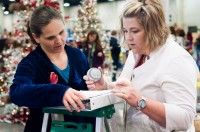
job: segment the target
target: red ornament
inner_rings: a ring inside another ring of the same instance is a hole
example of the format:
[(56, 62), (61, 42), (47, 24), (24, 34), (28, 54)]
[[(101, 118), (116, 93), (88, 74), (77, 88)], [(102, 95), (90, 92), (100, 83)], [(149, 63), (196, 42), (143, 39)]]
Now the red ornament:
[(69, 16), (65, 16), (64, 19), (69, 19), (71, 17)]
[(8, 72), (11, 70), (8, 68), (7, 67), (5, 71)]
[(20, 32), (17, 30), (15, 30), (15, 34), (14, 32), (15, 36), (19, 36), (18, 35)]
[(16, 65), (19, 63), (16, 59), (14, 62), (15, 66)]
[(57, 2), (51, 2), (51, 0), (45, 0), (44, 5), (54, 7), (54, 8), (59, 9), (59, 3)]
[(50, 0), (43, 0), (46, 2), (50, 3), (52, 1)]
[(35, 1), (33, 2), (31, 2), (27, 5), (30, 7), (36, 7), (37, 2)]
[(57, 74), (56, 74), (53, 72), (51, 72), (50, 75), (50, 81), (52, 84), (56, 84), (58, 82), (58, 78)]
[(9, 92), (9, 88), (7, 87), (5, 88), (4, 89), (4, 90), (6, 93)]
[(6, 103), (7, 99), (7, 97), (1, 97), (1, 101), (5, 103)]

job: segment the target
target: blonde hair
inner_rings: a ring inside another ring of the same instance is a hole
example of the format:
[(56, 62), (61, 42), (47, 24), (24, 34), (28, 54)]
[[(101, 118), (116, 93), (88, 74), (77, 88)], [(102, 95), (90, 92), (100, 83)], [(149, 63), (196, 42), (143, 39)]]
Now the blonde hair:
[(128, 45), (125, 40), (123, 30), (123, 18), (133, 18), (133, 17), (137, 18), (138, 22), (143, 26), (145, 32), (147, 45), (146, 46), (148, 51), (150, 52), (152, 51), (163, 44), (166, 40), (169, 34), (169, 28), (166, 23), (162, 5), (161, 4), (159, 0), (138, 0), (138, 2), (132, 1), (134, 0), (130, 0), (126, 2), (121, 15), (120, 18), (121, 30), (123, 37), (123, 39), (121, 45), (127, 49), (128, 47)]

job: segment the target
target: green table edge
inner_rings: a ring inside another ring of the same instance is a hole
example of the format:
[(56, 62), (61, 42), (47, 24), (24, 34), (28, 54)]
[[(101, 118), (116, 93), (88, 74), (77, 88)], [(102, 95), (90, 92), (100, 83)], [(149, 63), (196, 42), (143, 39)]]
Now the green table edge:
[(45, 113), (58, 114), (76, 115), (80, 116), (95, 117), (105, 117), (109, 119), (112, 117), (115, 112), (115, 109), (113, 103), (112, 105), (106, 106), (95, 110), (89, 111), (83, 111), (77, 112), (74, 110), (73, 112), (69, 112), (67, 109), (63, 109), (63, 107), (59, 109), (59, 107), (49, 107), (43, 108), (43, 112)]

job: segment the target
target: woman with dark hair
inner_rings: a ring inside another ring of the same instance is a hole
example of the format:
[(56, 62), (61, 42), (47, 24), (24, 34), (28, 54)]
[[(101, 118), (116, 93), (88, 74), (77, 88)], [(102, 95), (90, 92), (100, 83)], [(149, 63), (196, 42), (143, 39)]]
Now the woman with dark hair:
[(193, 50), (193, 55), (196, 61), (197, 65), (200, 71), (200, 35), (199, 33), (194, 43), (194, 50), (193, 48), (194, 52)]
[(89, 62), (90, 67), (103, 67), (103, 64), (105, 57), (102, 46), (99, 34), (98, 33), (96, 30), (90, 30), (87, 34), (86, 38), (83, 43), (83, 48), (82, 46), (83, 51), (87, 57), (87, 58)]
[(176, 42), (182, 47), (185, 49), (187, 49), (186, 44), (185, 31), (182, 29), (178, 29), (177, 32), (177, 38)]
[(175, 28), (172, 26), (170, 26), (170, 32), (174, 40), (176, 41), (176, 35), (177, 37), (176, 33)]
[(193, 51), (193, 39), (192, 32), (188, 31), (187, 33), (186, 40), (186, 48), (187, 46), (186, 50), (190, 53), (192, 54), (193, 53), (192, 49)]
[(187, 33), (187, 37), (186, 35), (188, 41), (192, 43), (193, 43), (193, 39), (192, 32), (188, 31)]
[[(25, 127), (25, 132), (41, 132), (43, 117), (44, 115), (41, 109), (45, 107), (61, 106), (65, 106), (67, 110), (72, 111), (70, 105), (78, 112), (82, 109), (86, 109), (81, 100), (85, 97), (77, 90), (87, 90), (87, 87), (82, 77), (86, 74), (89, 67), (87, 59), (83, 53), (79, 49), (68, 46), (65, 44), (66, 36), (66, 29), (61, 14), (57, 10), (52, 7), (46, 6), (41, 6), (34, 10), (31, 16), (28, 26), (28, 35), (30, 36), (32, 43), (37, 45), (36, 49), (23, 59), (19, 64), (16, 71), (13, 82), (10, 88), (10, 95), (11, 101), (17, 105), (29, 107), (30, 111), (29, 117)], [(65, 115), (65, 121), (87, 123), (95, 123), (95, 118), (73, 116)], [(50, 129), (51, 117), (48, 121), (48, 132)], [(79, 65), (81, 62), (81, 68)]]
[(120, 48), (119, 43), (118, 32), (116, 30), (112, 30), (111, 33), (110, 41), (111, 53), (112, 58), (113, 62), (113, 68), (112, 81), (116, 81), (116, 75), (119, 68), (119, 62), (120, 58), (121, 46)]

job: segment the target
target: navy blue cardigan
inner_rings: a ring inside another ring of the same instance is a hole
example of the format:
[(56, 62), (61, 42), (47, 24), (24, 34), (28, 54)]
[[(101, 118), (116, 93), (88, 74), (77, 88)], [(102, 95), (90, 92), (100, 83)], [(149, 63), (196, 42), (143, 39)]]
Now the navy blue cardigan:
[[(66, 45), (65, 49), (68, 56), (68, 61), (70, 65), (70, 71), (68, 85), (65, 81), (59, 74), (56, 70), (51, 62), (43, 50), (39, 46), (32, 52), (24, 58), (22, 60), (19, 64), (17, 68), (16, 73), (14, 77), (13, 83), (10, 88), (10, 97), (12, 102), (19, 106), (24, 106), (29, 107), (30, 111), (29, 118), (26, 124), (25, 131), (32, 132), (30, 131), (37, 132), (41, 131), (42, 124), (43, 118), (42, 108), (47, 107), (55, 106), (59, 106), (63, 105), (62, 100), (64, 94), (67, 89), (71, 87), (77, 90), (87, 90), (87, 87), (83, 78), (89, 68), (89, 65), (87, 59), (83, 53), (78, 49), (70, 47)], [(66, 120), (70, 121), (85, 122), (94, 122), (94, 118), (87, 118), (87, 119), (79, 117), (74, 117), (76, 116), (71, 117), (67, 116)], [(52, 71), (58, 75), (58, 84), (50, 84), (50, 74)], [(51, 120), (48, 122), (51, 123)]]

